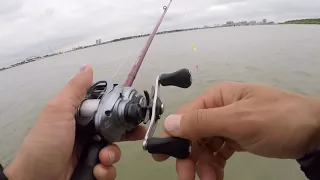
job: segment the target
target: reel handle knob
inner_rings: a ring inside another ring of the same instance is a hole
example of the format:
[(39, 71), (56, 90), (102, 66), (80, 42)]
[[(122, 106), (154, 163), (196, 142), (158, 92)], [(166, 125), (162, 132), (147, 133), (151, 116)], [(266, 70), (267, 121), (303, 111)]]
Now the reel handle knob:
[(151, 154), (163, 154), (168, 155), (172, 157), (174, 157), (178, 159), (185, 159), (189, 157), (191, 153), (191, 142), (188, 140), (176, 137), (169, 137), (165, 138), (150, 138), (147, 143), (146, 150)]
[(192, 79), (191, 72), (187, 69), (182, 69), (175, 72), (168, 74), (162, 74), (159, 79), (159, 83), (163, 86), (174, 86), (182, 88), (188, 88), (190, 87), (192, 83)]

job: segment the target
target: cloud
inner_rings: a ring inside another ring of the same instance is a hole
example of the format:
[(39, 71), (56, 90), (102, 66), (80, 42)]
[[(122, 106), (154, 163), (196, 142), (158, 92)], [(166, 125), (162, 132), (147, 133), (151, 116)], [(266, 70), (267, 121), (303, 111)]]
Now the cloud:
[[(22, 60), (30, 56), (37, 55), (43, 55), (50, 52), (48, 45), (55, 51), (65, 50), (74, 46), (94, 43), (96, 38), (101, 38), (107, 40), (124, 36), (135, 35), (143, 33), (149, 33), (157, 21), (162, 12), (162, 7), (167, 4), (168, 0), (123, 0), (119, 1), (89, 0), (30, 0), (26, 1), (20, 0), (0, 0), (0, 66)], [(232, 20), (236, 21), (247, 20), (260, 20), (264, 18), (276, 21), (282, 21), (290, 19), (313, 17), (320, 17), (320, 0), (210, 0), (173, 0), (172, 6), (159, 30), (164, 30), (216, 24), (220, 24)]]
[(6, 15), (14, 12), (18, 10), (23, 6), (23, 2), (19, 0), (15, 0), (17, 1), (1, 1), (0, 11), (0, 15)]

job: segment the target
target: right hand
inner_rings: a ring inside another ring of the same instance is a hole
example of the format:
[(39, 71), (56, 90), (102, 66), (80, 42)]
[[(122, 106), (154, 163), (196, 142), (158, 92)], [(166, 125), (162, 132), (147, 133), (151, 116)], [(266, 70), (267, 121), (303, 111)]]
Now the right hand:
[[(319, 99), (309, 97), (278, 89), (255, 84), (248, 84), (231, 82), (227, 82), (215, 86), (207, 91), (199, 97), (181, 108), (177, 113), (181, 115), (171, 115), (166, 119), (165, 124), (166, 134), (171, 136), (180, 137), (192, 140), (194, 146), (198, 146), (199, 142), (211, 142), (210, 139), (216, 142), (216, 137), (221, 137), (226, 142), (227, 146), (239, 151), (246, 151), (261, 156), (273, 158), (289, 158), (296, 159), (318, 150), (320, 146), (320, 103)], [(163, 161), (169, 157), (156, 155), (153, 157), (158, 161)]]

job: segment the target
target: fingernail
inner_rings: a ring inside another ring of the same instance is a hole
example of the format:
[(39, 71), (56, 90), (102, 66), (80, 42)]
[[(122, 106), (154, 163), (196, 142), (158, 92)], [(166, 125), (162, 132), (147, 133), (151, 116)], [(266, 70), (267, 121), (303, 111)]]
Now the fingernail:
[(111, 151), (109, 152), (108, 153), (109, 159), (112, 164), (114, 162), (116, 157), (115, 158), (115, 153)]
[(171, 115), (167, 117), (164, 123), (164, 126), (168, 132), (176, 133), (179, 132), (180, 129), (181, 115)]
[(86, 64), (85, 64), (80, 68), (80, 72), (84, 71), (86, 68)]

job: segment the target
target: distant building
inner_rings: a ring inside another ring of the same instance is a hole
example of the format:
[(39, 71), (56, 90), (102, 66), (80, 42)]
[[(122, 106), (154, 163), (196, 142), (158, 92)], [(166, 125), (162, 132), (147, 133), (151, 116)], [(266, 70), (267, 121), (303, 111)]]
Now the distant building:
[(101, 43), (101, 39), (97, 39), (99, 40), (96, 40), (96, 45), (102, 44)]
[(248, 22), (246, 21), (241, 21), (243, 22), (239, 22), (235, 23), (235, 26), (247, 26), (248, 24)]
[(250, 20), (249, 25), (257, 25), (257, 22), (255, 21), (251, 21)]
[(262, 23), (265, 24), (267, 24), (267, 19), (263, 19)]
[(246, 21), (242, 21), (241, 24), (241, 25), (245, 26), (250, 24)]
[(42, 57), (36, 56), (31, 56), (33, 57), (26, 58), (25, 62), (31, 62), (41, 58)]
[(229, 21), (225, 23), (227, 24), (225, 25), (230, 26), (234, 26), (234, 22), (233, 21)]

